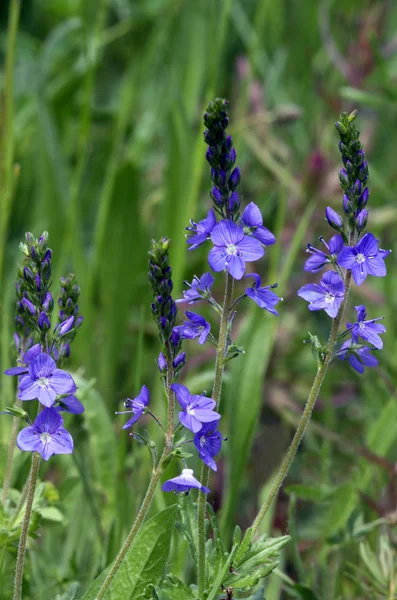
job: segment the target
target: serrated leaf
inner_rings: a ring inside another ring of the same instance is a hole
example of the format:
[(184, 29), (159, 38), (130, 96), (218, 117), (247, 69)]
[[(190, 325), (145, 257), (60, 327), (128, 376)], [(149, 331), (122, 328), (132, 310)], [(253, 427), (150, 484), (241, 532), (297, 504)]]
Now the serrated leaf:
[[(172, 532), (177, 512), (177, 505), (175, 504), (159, 513), (143, 525), (129, 549), (106, 594), (106, 600), (138, 600), (144, 592), (147, 584), (157, 584), (163, 575), (167, 561), (171, 542)], [(107, 574), (107, 569), (94, 582), (83, 597), (83, 600), (94, 600)]]
[(179, 579), (173, 575), (168, 574), (166, 579), (161, 583), (161, 587), (154, 590), (156, 595), (154, 597), (160, 600), (194, 600), (196, 597), (192, 590), (188, 587)]

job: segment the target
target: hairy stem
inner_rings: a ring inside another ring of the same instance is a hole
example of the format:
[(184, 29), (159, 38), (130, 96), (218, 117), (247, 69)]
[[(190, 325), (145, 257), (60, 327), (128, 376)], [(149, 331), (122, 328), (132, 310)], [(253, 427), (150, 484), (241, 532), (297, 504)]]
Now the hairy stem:
[(95, 600), (100, 600), (104, 598), (107, 591), (119, 569), (130, 547), (143, 523), (151, 505), (160, 478), (164, 469), (164, 465), (173, 448), (174, 430), (175, 396), (171, 388), (173, 377), (173, 369), (171, 349), (168, 341), (167, 346), (167, 373), (165, 383), (168, 403), (167, 418), (167, 428), (165, 440), (165, 445), (157, 467), (153, 471), (144, 499), (131, 529), (112, 566), (97, 595)]
[(19, 541), (14, 584), (14, 589), (13, 600), (22, 600), (23, 573), (26, 549), (34, 497), (37, 481), (40, 459), (40, 455), (35, 452), (32, 455), (32, 459), (27, 494), (25, 512)]
[[(12, 476), (12, 467), (13, 459), (16, 443), (16, 439), (18, 434), (20, 417), (13, 416), (11, 434), (8, 447), (7, 460), (6, 468), (4, 478), (2, 490), (1, 500), (4, 507), (7, 497), (11, 482)], [(19, 407), (21, 405), (21, 401), (17, 398), (16, 403)]]
[(318, 369), (315, 377), (302, 415), (290, 446), (283, 460), (267, 497), (252, 525), (253, 533), (257, 531), (260, 525), (278, 492), (286, 476), (304, 435), (307, 425), (309, 421), (330, 362), (332, 358), (332, 354), (336, 341), (340, 325), (342, 321), (349, 294), (351, 277), (351, 271), (347, 271), (344, 278), (345, 288), (345, 295), (337, 316), (334, 320), (332, 329), (328, 340), (326, 356), (322, 364)]
[[(226, 276), (224, 301), (221, 316), (216, 357), (214, 381), (212, 393), (212, 397), (216, 402), (215, 410), (218, 407), (220, 400), (222, 388), (224, 367), (224, 360), (227, 347), (227, 338), (229, 318), (231, 309), (233, 290), (233, 279), (228, 272)], [(199, 598), (202, 598), (205, 590), (206, 574), (205, 545), (205, 518), (206, 496), (203, 492), (199, 491), (197, 521), (198, 519), (198, 592)], [(203, 486), (208, 486), (210, 468), (203, 464), (200, 480)]]

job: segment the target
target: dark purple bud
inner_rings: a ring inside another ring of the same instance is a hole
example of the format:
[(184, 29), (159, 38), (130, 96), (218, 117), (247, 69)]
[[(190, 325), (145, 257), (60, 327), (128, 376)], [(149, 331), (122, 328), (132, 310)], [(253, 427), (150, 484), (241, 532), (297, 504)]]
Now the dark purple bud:
[(350, 210), (350, 201), (347, 195), (345, 193), (343, 196), (343, 207), (346, 214), (349, 214)]
[(228, 208), (230, 212), (234, 212), (238, 210), (240, 206), (240, 200), (239, 195), (237, 191), (233, 191), (228, 201)]
[(366, 209), (362, 209), (358, 214), (355, 221), (357, 229), (360, 232), (364, 230), (367, 224), (368, 218), (368, 212)]
[(59, 326), (58, 333), (58, 337), (61, 337), (66, 334), (72, 329), (74, 322), (74, 318), (75, 317), (71, 316)]
[(176, 370), (178, 367), (180, 368), (185, 364), (186, 354), (185, 352), (181, 352), (174, 360), (173, 362), (173, 366)]
[(33, 274), (30, 268), (25, 266), (23, 270), (24, 277), (27, 282), (32, 282), (34, 278)]
[(49, 292), (47, 292), (43, 303), (43, 307), (46, 312), (47, 313), (48, 313), (52, 312), (54, 303), (53, 302), (52, 294)]
[(330, 207), (327, 207), (325, 211), (325, 215), (329, 225), (333, 228), (339, 231), (343, 226), (343, 221), (340, 215), (334, 210)]
[(14, 342), (16, 349), (19, 349), (20, 347), (21, 341), (20, 336), (16, 333), (15, 332), (13, 336)]
[(167, 368), (167, 362), (163, 353), (160, 352), (157, 363), (158, 363), (158, 367), (161, 374), (162, 373), (166, 372)]
[(15, 318), (16, 324), (22, 327), (24, 327), (25, 323), (21, 316), (17, 315)]
[(236, 161), (236, 152), (235, 148), (233, 148), (230, 150), (229, 157), (229, 163), (234, 164)]
[(352, 173), (354, 168), (350, 160), (347, 160), (345, 163), (346, 170), (349, 175)]
[(369, 195), (369, 189), (367, 188), (365, 188), (359, 199), (358, 204), (360, 208), (361, 208), (365, 207), (368, 201)]
[(211, 195), (213, 199), (218, 205), (222, 207), (224, 203), (224, 200), (222, 195), (220, 191), (217, 187), (213, 186), (215, 187), (212, 188)]
[(164, 331), (167, 325), (167, 319), (164, 317), (160, 317), (159, 322), (160, 326)]
[(82, 323), (84, 319), (84, 317), (83, 316), (79, 316), (76, 320), (74, 326), (76, 330)]
[(211, 166), (216, 167), (216, 166), (218, 162), (215, 153), (214, 153), (212, 148), (209, 146), (206, 153), (206, 158), (208, 162)]
[(51, 326), (50, 320), (45, 312), (41, 312), (38, 319), (38, 324), (41, 330), (45, 332), (49, 330)]
[(41, 265), (43, 278), (47, 281), (50, 279), (51, 275), (51, 263), (49, 259), (44, 259)]
[(365, 161), (364, 161), (359, 170), (358, 175), (359, 180), (362, 182), (366, 181), (368, 177), (368, 163)]
[(345, 169), (341, 169), (339, 172), (339, 177), (341, 184), (347, 186), (349, 183), (349, 181), (347, 173)]
[(22, 304), (26, 310), (28, 310), (33, 316), (36, 312), (36, 309), (32, 302), (28, 300), (28, 299), (24, 297), (22, 300)]
[(36, 274), (36, 287), (39, 292), (41, 289), (41, 278), (39, 274)]
[(29, 243), (31, 243), (34, 238), (33, 234), (30, 232), (26, 232), (25, 235), (26, 241)]
[(62, 310), (60, 310), (59, 315), (60, 320), (62, 321), (66, 320), (67, 317), (66, 316), (64, 311)]
[(355, 159), (356, 166), (361, 166), (365, 159), (365, 154), (363, 150), (362, 149), (357, 153), (356, 157), (356, 161)]
[(226, 141), (226, 146), (228, 150), (230, 150), (232, 146), (232, 140), (231, 136), (227, 136)]
[(69, 343), (66, 343), (62, 345), (61, 349), (61, 353), (63, 357), (68, 358), (70, 355), (70, 347)]
[(71, 298), (68, 298), (66, 302), (66, 307), (69, 311), (71, 310), (73, 306), (73, 302)]
[(229, 180), (229, 186), (232, 191), (236, 189), (240, 183), (241, 177), (240, 168), (236, 167), (231, 174)]
[(173, 329), (170, 336), (170, 341), (173, 347), (177, 347), (180, 341), (180, 337), (181, 338), (179, 330), (177, 328), (173, 328)]
[(357, 195), (361, 195), (361, 182), (358, 180), (356, 180), (353, 187), (353, 193)]

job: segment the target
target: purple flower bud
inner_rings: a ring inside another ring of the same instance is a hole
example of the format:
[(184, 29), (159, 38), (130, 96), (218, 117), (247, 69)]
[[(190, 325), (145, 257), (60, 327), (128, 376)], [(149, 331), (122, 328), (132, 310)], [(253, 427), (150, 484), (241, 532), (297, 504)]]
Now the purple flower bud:
[(186, 354), (185, 352), (181, 352), (174, 360), (173, 362), (173, 366), (176, 370), (179, 366), (180, 368), (185, 364)]
[(369, 195), (369, 189), (367, 188), (365, 188), (360, 197), (358, 203), (359, 207), (361, 208), (365, 207), (368, 201)]
[(25, 266), (23, 270), (24, 277), (27, 282), (32, 282), (34, 277), (32, 272), (30, 268)]
[(349, 183), (349, 179), (347, 173), (345, 169), (340, 169), (339, 173), (339, 177), (341, 184), (347, 186)]
[(70, 347), (69, 343), (66, 343), (62, 345), (60, 351), (62, 356), (66, 358), (68, 358), (70, 355)]
[(170, 341), (173, 347), (177, 347), (180, 341), (180, 337), (181, 338), (179, 330), (176, 328), (174, 328), (171, 333), (170, 337)]
[(46, 313), (48, 313), (52, 312), (53, 308), (53, 300), (52, 296), (50, 292), (47, 292), (43, 303), (43, 307)]
[(84, 319), (84, 317), (83, 316), (79, 316), (76, 320), (74, 326), (76, 330), (82, 323)]
[(71, 316), (59, 326), (58, 333), (58, 337), (61, 337), (67, 333), (72, 329), (74, 322), (74, 318), (75, 317)]
[(36, 312), (36, 309), (32, 302), (28, 300), (28, 299), (24, 297), (22, 300), (22, 304), (25, 309), (28, 310), (33, 316)]
[(51, 325), (50, 321), (46, 313), (42, 311), (39, 316), (38, 320), (38, 324), (41, 330), (46, 332), (50, 329)]
[(233, 148), (230, 150), (229, 157), (229, 163), (233, 165), (235, 163), (236, 159), (236, 152), (235, 148)]
[(41, 278), (39, 274), (37, 274), (36, 277), (36, 287), (39, 292), (41, 289)]
[(362, 182), (366, 181), (368, 177), (368, 163), (365, 161), (364, 161), (359, 170), (358, 175), (359, 180)]
[(206, 158), (208, 162), (211, 166), (216, 167), (217, 163), (217, 160), (215, 154), (212, 149), (211, 147), (208, 147), (206, 154)]
[(223, 196), (218, 188), (214, 186), (211, 191), (212, 198), (213, 198), (216, 203), (220, 206), (223, 206), (224, 202)]
[(362, 149), (357, 153), (356, 158), (356, 160), (355, 161), (357, 166), (359, 166), (363, 163), (365, 158), (365, 154), (363, 150)]
[(343, 207), (346, 214), (349, 214), (350, 206), (350, 201), (347, 195), (345, 194), (344, 193), (343, 200)]
[(233, 191), (228, 201), (228, 208), (230, 212), (237, 211), (240, 206), (240, 202), (239, 195), (237, 191)]
[(160, 373), (162, 373), (166, 371), (167, 369), (167, 362), (163, 353), (161, 351), (158, 357), (158, 361), (157, 362)]
[(361, 195), (361, 182), (357, 179), (354, 184), (353, 189), (353, 193), (355, 193), (357, 195)]
[(343, 124), (338, 121), (335, 124), (335, 126), (338, 131), (341, 135), (345, 135), (347, 133), (347, 129), (346, 128)]
[(160, 317), (159, 322), (160, 325), (163, 330), (165, 330), (167, 324), (167, 320), (166, 317)]
[(358, 214), (355, 221), (357, 229), (360, 232), (365, 229), (368, 219), (368, 212), (366, 209), (362, 209)]
[(325, 215), (329, 225), (333, 228), (339, 231), (343, 226), (343, 221), (340, 215), (334, 210), (330, 207), (327, 207), (325, 211)]
[(226, 141), (226, 146), (229, 151), (232, 145), (232, 140), (231, 136), (227, 136)]
[(240, 183), (241, 177), (240, 168), (236, 167), (231, 174), (229, 180), (229, 186), (232, 191), (236, 189)]

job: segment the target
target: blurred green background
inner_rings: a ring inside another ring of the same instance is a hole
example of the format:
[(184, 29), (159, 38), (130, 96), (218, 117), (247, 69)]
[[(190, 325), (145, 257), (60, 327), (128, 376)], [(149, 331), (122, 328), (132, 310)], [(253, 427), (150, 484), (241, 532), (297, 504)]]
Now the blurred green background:
[[(381, 238), (383, 249), (396, 247), (397, 7), (393, 1), (181, 0), (25, 0), (0, 3), (1, 90), (0, 269), (1, 366), (4, 371), (16, 358), (12, 342), (15, 268), (19, 257), (18, 245), (27, 229), (37, 236), (48, 229), (53, 255), (55, 295), (59, 275), (75, 272), (82, 290), (80, 307), (85, 320), (73, 345), (70, 368), (78, 374), (86, 414), (67, 420), (77, 447), (73, 460), (60, 456), (43, 467), (40, 475), (59, 489), (48, 501), (59, 509), (58, 521), (43, 517), (40, 551), (30, 555), (31, 598), (51, 598), (74, 579), (86, 585), (115, 554), (132, 521), (149, 476), (149, 456), (121, 429), (124, 419), (113, 415), (126, 396), (134, 397), (143, 383), (150, 385), (154, 409), (162, 416), (164, 406), (156, 365), (158, 342), (151, 316), (146, 267), (150, 238), (171, 237), (175, 296), (180, 296), (184, 280), (207, 269), (206, 247), (188, 254), (184, 234), (190, 218), (200, 220), (210, 208), (210, 180), (202, 134), (202, 115), (208, 102), (217, 95), (230, 99), (230, 128), (243, 177), (241, 188), (245, 202), (255, 201), (262, 209), (266, 226), (277, 235), (278, 245), (269, 248), (261, 269), (266, 284), (277, 282), (284, 301), (277, 319), (253, 306), (243, 306), (234, 322), (237, 339), (246, 353), (228, 366), (222, 403), (223, 431), (227, 438), (217, 474), (212, 477), (213, 503), (219, 514), (223, 533), (228, 539), (236, 522), (248, 526), (290, 439), (316, 369), (308, 346), (302, 344), (309, 330), (326, 340), (330, 324), (326, 314), (310, 314), (304, 301), (295, 296), (298, 288), (316, 277), (303, 273), (306, 243), (329, 233), (323, 215), (327, 204), (340, 211), (342, 197), (338, 180), (340, 156), (333, 124), (342, 110), (360, 109), (358, 122), (370, 167), (370, 229)], [(397, 507), (396, 479), (393, 464), (397, 457), (396, 349), (397, 270), (393, 254), (388, 259), (388, 278), (370, 280), (352, 292), (350, 318), (355, 304), (366, 303), (370, 317), (385, 316), (387, 331), (379, 367), (359, 377), (345, 364), (335, 364), (329, 374), (304, 443), (265, 531), (290, 531), (295, 539), (286, 552), (284, 567), (292, 579), (315, 591), (319, 598), (376, 598), (363, 590), (368, 578), (358, 541), (348, 537), (351, 523), (388, 519)], [(214, 352), (188, 341), (183, 381), (195, 391), (211, 390)], [(272, 574), (268, 598), (276, 600), (290, 588), (287, 579)], [(17, 451), (14, 487), (21, 488), (28, 469), (27, 457)], [(176, 572), (184, 572), (185, 546), (180, 540), (174, 544), (172, 564)], [(0, 379), (1, 407), (13, 403), (13, 381)], [(0, 421), (1, 457), (5, 456), (11, 421), (4, 415)], [(369, 539), (375, 554), (379, 545), (379, 530), (374, 528)], [(173, 501), (159, 493), (153, 511)], [(393, 527), (382, 532), (394, 547)], [(216, 294), (222, 297), (222, 276), (217, 278)], [(363, 583), (356, 582), (358, 565)]]

